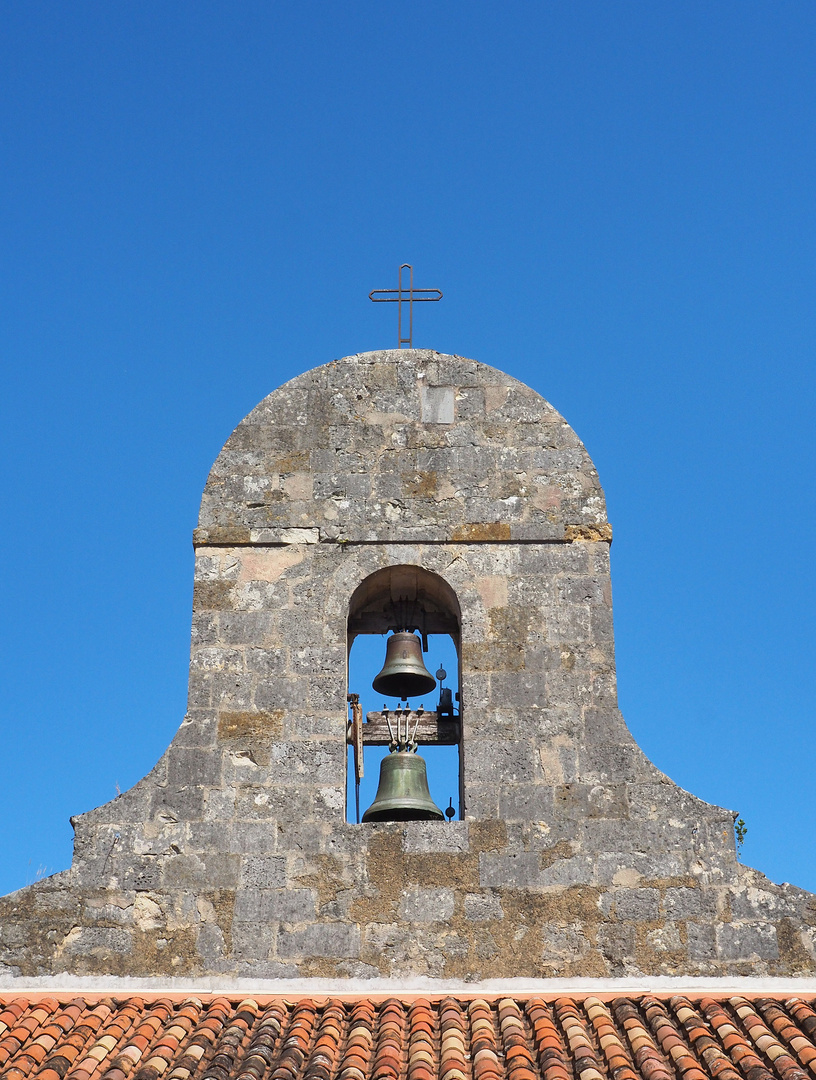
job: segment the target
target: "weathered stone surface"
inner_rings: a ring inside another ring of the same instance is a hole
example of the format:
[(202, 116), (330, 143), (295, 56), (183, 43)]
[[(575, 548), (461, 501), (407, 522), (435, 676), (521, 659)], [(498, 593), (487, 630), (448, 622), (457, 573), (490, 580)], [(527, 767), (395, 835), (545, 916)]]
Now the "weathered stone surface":
[(482, 894), (467, 894), (464, 899), (464, 906), (466, 918), (474, 922), (483, 922), (503, 918), (503, 913), (499, 896), (494, 893), (484, 893)]
[(455, 894), (451, 888), (439, 888), (411, 886), (404, 892), (398, 908), (401, 919), (407, 922), (449, 922), (454, 913), (455, 901)]
[[(235, 429), (207, 479), (198, 526), (188, 712), (170, 748), (148, 776), (114, 801), (76, 818), (73, 868), (0, 899), (0, 964), (20, 974), (251, 975), (258, 977), (416, 975), (458, 978), (664, 974), (816, 974), (816, 898), (789, 886), (777, 886), (736, 861), (732, 814), (685, 793), (653, 767), (634, 742), (617, 707), (609, 561), (610, 528), (596, 471), (578, 437), (544, 399), (501, 372), (458, 357), (405, 350), (356, 355), (310, 371), (271, 394)], [(353, 596), (385, 572), (452, 598), (448, 612), (460, 645), (462, 822), (356, 825), (345, 822), (347, 632)]]
[(359, 929), (353, 926), (336, 923), (328, 924), (312, 924), (302, 929), (293, 931), (283, 931), (279, 934), (278, 953), (283, 958), (302, 958), (315, 957), (333, 959), (355, 957), (359, 955), (360, 946)]

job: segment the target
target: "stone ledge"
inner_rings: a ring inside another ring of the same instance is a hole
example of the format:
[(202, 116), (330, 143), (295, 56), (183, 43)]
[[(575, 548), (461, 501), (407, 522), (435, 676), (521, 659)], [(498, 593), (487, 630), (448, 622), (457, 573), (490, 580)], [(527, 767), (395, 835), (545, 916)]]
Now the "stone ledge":
[(202, 976), (193, 980), (178, 978), (85, 977), (65, 974), (27, 978), (0, 974), (0, 994), (14, 993), (34, 999), (51, 995), (92, 997), (96, 995), (133, 994), (150, 997), (223, 995), (234, 996), (251, 994), (256, 1000), (304, 995), (311, 998), (338, 997), (348, 1000), (359, 998), (375, 1000), (396, 995), (405, 1002), (417, 996), (435, 999), (450, 996), (465, 998), (506, 995), (517, 998), (591, 995), (606, 1000), (621, 996), (645, 994), (728, 997), (737, 995), (744, 997), (793, 995), (808, 998), (816, 997), (816, 978), (722, 977), (691, 978), (682, 976), (613, 978), (539, 979), (516, 978), (475, 981), (433, 979), (428, 977), (353, 979), (294, 978), (280, 980)]
[(582, 541), (587, 542), (612, 542), (612, 527), (610, 523), (604, 524), (566, 524), (564, 528), (564, 539), (568, 542)]
[(578, 542), (590, 543), (595, 542), (612, 543), (612, 526), (608, 523), (595, 525), (566, 524), (560, 534), (556, 526), (545, 527), (532, 524), (523, 524), (499, 527), (492, 524), (473, 523), (462, 527), (439, 529), (395, 529), (374, 538), (367, 532), (352, 536), (347, 529), (343, 535), (332, 535), (319, 528), (267, 528), (250, 530), (224, 527), (198, 527), (192, 531), (193, 548), (255, 548), (315, 545), (343, 547), (355, 545), (390, 546), (409, 544), (506, 547), (513, 544), (547, 544), (556, 546)]

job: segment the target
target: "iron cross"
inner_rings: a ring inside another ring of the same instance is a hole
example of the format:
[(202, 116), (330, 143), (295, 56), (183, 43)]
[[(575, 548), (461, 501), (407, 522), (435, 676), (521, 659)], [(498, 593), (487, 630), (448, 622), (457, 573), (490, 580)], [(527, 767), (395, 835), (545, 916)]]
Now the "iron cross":
[[(399, 267), (398, 276), (398, 289), (374, 290), (368, 296), (374, 302), (398, 302), (398, 348), (412, 347), (413, 308), (413, 302), (418, 301), (428, 302), (441, 300), (443, 295), (439, 289), (413, 289), (413, 268), (411, 264), (403, 264)], [(408, 336), (403, 338), (402, 327), (402, 309), (405, 302), (408, 306), (409, 317)], [(407, 289), (403, 284), (403, 270), (409, 270)]]

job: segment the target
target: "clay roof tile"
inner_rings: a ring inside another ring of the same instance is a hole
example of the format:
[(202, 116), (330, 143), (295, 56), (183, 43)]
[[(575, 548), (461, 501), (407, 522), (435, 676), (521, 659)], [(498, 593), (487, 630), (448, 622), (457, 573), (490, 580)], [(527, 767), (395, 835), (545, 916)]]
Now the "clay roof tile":
[(645, 996), (604, 1001), (597, 997), (518, 1000), (511, 998), (385, 1000), (273, 1001), (263, 1006), (256, 998), (106, 999), (91, 1002), (79, 999), (0, 997), (0, 1080), (463, 1080), (814, 1080), (816, 1076), (816, 1011), (812, 1002), (797, 998), (721, 999)]

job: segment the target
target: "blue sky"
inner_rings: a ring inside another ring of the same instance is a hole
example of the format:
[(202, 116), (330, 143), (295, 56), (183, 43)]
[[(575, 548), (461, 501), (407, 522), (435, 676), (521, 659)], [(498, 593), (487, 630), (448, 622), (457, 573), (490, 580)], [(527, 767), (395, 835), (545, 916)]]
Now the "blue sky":
[(582, 437), (599, 469), (615, 531), (612, 560), (621, 709), (637, 739), (657, 765), (693, 793), (741, 812), (749, 827), (743, 858), (772, 877), (816, 889), (814, 842), (814, 400), (816, 187), (816, 8), (810, 0), (445, 2), (427, 7), (363, 2), (42, 2), (6, 0), (0, 38), (2, 477), (0, 704), (5, 766), (0, 795), (0, 892), (69, 865), (72, 814), (89, 809), (136, 782), (163, 751), (184, 714), (192, 585), (191, 535), (207, 470), (233, 427), (266, 393), (297, 373), (338, 356), (397, 343), (393, 308), (368, 302), (368, 291), (393, 285), (399, 262), (415, 264), (417, 285), (443, 289), (444, 301), (417, 310), (414, 344), (477, 358), (523, 379), (550, 400)]

